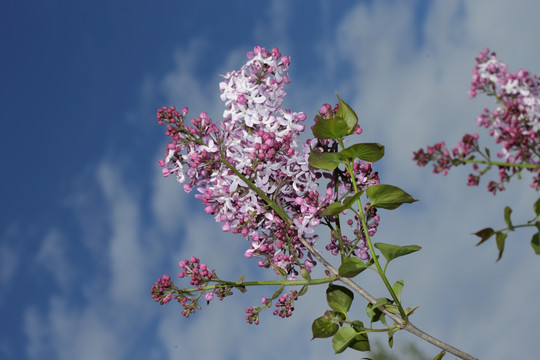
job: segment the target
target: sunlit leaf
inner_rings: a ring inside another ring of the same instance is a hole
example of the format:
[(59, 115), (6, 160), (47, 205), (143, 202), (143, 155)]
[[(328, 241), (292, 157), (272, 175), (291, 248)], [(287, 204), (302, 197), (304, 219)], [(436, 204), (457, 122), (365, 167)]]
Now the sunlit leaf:
[(445, 350), (443, 350), (436, 356), (435, 356), (433, 360), (441, 360), (444, 356), (446, 354)]
[(346, 148), (340, 152), (342, 158), (346, 159), (353, 160), (357, 158), (364, 161), (371, 162), (376, 162), (384, 156), (384, 146), (378, 143), (359, 143)]
[(352, 108), (346, 103), (342, 100), (338, 94), (336, 94), (338, 98), (339, 104), (338, 110), (336, 115), (341, 118), (346, 122), (348, 131), (346, 135), (353, 133), (355, 129), (358, 122), (358, 117)]
[(332, 320), (324, 316), (323, 316), (314, 320), (312, 324), (312, 336), (313, 334), (312, 340), (316, 338), (327, 338), (332, 336), (339, 330), (339, 325)]
[(329, 284), (326, 292), (327, 302), (330, 307), (337, 312), (346, 313), (349, 311), (351, 305), (354, 298), (353, 292), (349, 289), (345, 287), (339, 285)]
[(392, 185), (382, 184), (378, 185), (372, 185), (366, 189), (366, 193), (371, 201), (371, 206), (392, 210), (397, 208), (404, 203), (411, 203), (418, 200), (413, 199), (409, 194), (397, 187)]
[(514, 228), (513, 224), (512, 224), (510, 216), (511, 216), (512, 210), (509, 206), (506, 206), (504, 210), (504, 218), (509, 230), (513, 230)]
[(369, 267), (369, 265), (365, 263), (357, 257), (352, 257), (344, 260), (338, 270), (339, 276), (344, 277), (352, 278), (359, 274)]
[(394, 292), (397, 296), (400, 301), (401, 299), (401, 292), (404, 285), (404, 280), (401, 279), (397, 281), (396, 282), (392, 287), (392, 288)]
[(362, 195), (363, 191), (361, 191), (351, 196), (345, 198), (343, 203), (342, 203), (338, 201), (332, 203), (321, 213), (321, 217), (329, 216), (333, 216), (339, 214), (344, 211), (351, 208), (356, 200)]
[(540, 199), (539, 197), (535, 203), (534, 202), (533, 208), (536, 215), (537, 216), (539, 216), (540, 214)]
[(313, 128), (313, 133), (316, 138), (321, 139), (336, 139), (340, 138), (349, 134), (347, 122), (341, 117), (337, 117), (330, 119), (325, 119), (319, 116), (318, 115), (318, 120), (315, 124)]
[(358, 334), (351, 326), (346, 326), (339, 329), (334, 336), (332, 340), (332, 345), (334, 350), (336, 354), (343, 352), (351, 343), (355, 341), (355, 339)]
[(496, 233), (496, 239), (497, 247), (499, 251), (499, 253), (498, 257), (496, 261), (499, 261), (502, 257), (505, 245), (505, 240), (507, 236), (507, 234), (499, 231), (497, 232)]
[(311, 150), (308, 160), (309, 165), (315, 168), (324, 170), (331, 171), (338, 167), (342, 160), (341, 159), (339, 153), (330, 153), (326, 152), (322, 153), (318, 153)]
[(381, 251), (382, 254), (387, 260), (389, 262), (394, 259), (420, 250), (422, 248), (416, 245), (400, 246), (391, 244), (379, 243), (375, 243), (374, 246)]
[(354, 341), (349, 344), (349, 348), (360, 351), (370, 351), (370, 345), (367, 333), (359, 333), (354, 339)]
[(532, 246), (534, 250), (537, 255), (540, 255), (540, 232), (538, 232), (532, 236), (531, 245)]

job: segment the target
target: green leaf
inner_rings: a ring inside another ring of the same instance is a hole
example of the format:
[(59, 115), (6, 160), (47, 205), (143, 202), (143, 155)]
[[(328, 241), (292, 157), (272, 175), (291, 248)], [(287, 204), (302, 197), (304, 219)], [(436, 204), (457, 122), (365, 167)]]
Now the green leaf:
[(355, 331), (360, 332), (364, 330), (365, 330), (363, 322), (358, 320), (353, 320), (351, 323), (351, 325)]
[(382, 311), (378, 309), (378, 307), (384, 305), (388, 305), (392, 303), (390, 299), (384, 298), (381, 298), (377, 299), (375, 304), (369, 303), (367, 304), (366, 309), (366, 313), (370, 319), (372, 323), (380, 320), (382, 315), (383, 315)]
[(350, 348), (360, 351), (370, 351), (370, 346), (368, 336), (365, 328), (363, 323), (359, 320), (355, 320), (350, 324), (356, 332), (359, 333), (355, 338), (354, 342), (349, 345)]
[(506, 206), (504, 210), (504, 218), (509, 230), (514, 230), (514, 227), (511, 221), (510, 214), (511, 216), (512, 210), (509, 206)]
[(315, 124), (313, 128), (313, 133), (316, 138), (321, 139), (336, 139), (341, 138), (349, 134), (348, 127), (348, 123), (341, 117), (337, 117), (329, 119), (325, 119), (317, 115), (318, 120)]
[(314, 320), (312, 324), (312, 333), (313, 335), (312, 340), (316, 338), (327, 338), (333, 336), (339, 330), (339, 325), (332, 320), (324, 316), (323, 316)]
[(336, 354), (343, 352), (349, 345), (355, 341), (355, 339), (358, 334), (351, 326), (346, 326), (339, 329), (334, 336), (332, 340), (332, 345), (334, 350)]
[(496, 239), (497, 247), (499, 251), (499, 253), (498, 257), (496, 261), (499, 261), (501, 258), (503, 254), (505, 244), (505, 240), (507, 236), (507, 234), (499, 231), (497, 232), (496, 233)]
[(433, 360), (441, 360), (444, 356), (446, 354), (445, 350), (443, 350), (436, 356), (435, 356)]
[(401, 204), (406, 203), (411, 203), (418, 200), (413, 199), (409, 194), (397, 187), (392, 185), (382, 184), (377, 185), (372, 185), (366, 189), (366, 193), (371, 201), (371, 206), (392, 210), (398, 208)]
[(349, 310), (351, 305), (354, 298), (353, 292), (349, 289), (345, 287), (333, 284), (329, 284), (326, 292), (327, 302), (330, 307), (337, 312), (340, 312), (346, 314)]
[(338, 110), (336, 115), (341, 118), (345, 121), (347, 125), (348, 131), (346, 135), (353, 133), (355, 129), (358, 122), (358, 117), (352, 108), (340, 98), (340, 96), (336, 93), (339, 101), (339, 105)]
[(532, 236), (531, 245), (532, 246), (534, 250), (537, 255), (540, 255), (540, 232), (538, 232)]
[(367, 333), (362, 333), (357, 335), (354, 339), (354, 341), (349, 344), (349, 348), (360, 351), (370, 351), (370, 345)]
[(329, 216), (333, 216), (338, 214), (346, 210), (351, 208), (356, 200), (361, 196), (363, 192), (362, 191), (360, 192), (355, 194), (344, 199), (344, 202), (342, 203), (338, 201), (332, 203), (321, 213), (321, 217)]
[(495, 234), (495, 231), (491, 228), (485, 228), (473, 234), (475, 235), (481, 238), (481, 240), (475, 245), (478, 246), (487, 240)]
[(398, 257), (406, 255), (417, 251), (421, 249), (421, 247), (416, 245), (401, 246), (389, 244), (381, 243), (375, 243), (374, 246), (381, 251), (382, 255), (386, 258), (388, 262)]
[(535, 203), (534, 202), (533, 209), (535, 213), (537, 217), (538, 216), (540, 215), (540, 199), (539, 197)]
[(341, 265), (338, 270), (339, 276), (344, 277), (352, 278), (359, 274), (369, 267), (369, 263), (367, 264), (363, 262), (363, 261), (356, 257), (352, 257), (345, 259)]
[(397, 328), (392, 328), (388, 330), (388, 343), (390, 348), (394, 347), (393, 346), (393, 334), (399, 329)]
[(311, 150), (310, 155), (308, 159), (309, 165), (315, 168), (330, 171), (332, 171), (339, 166), (342, 161), (339, 153), (330, 153), (326, 152), (322, 153), (318, 153)]
[(353, 160), (356, 158), (369, 162), (376, 162), (384, 156), (384, 146), (378, 143), (359, 143), (346, 148), (340, 152), (342, 158), (345, 159)]
[(404, 285), (404, 280), (401, 279), (397, 281), (396, 282), (392, 287), (392, 288), (394, 292), (397, 296), (400, 301), (401, 301), (401, 292)]

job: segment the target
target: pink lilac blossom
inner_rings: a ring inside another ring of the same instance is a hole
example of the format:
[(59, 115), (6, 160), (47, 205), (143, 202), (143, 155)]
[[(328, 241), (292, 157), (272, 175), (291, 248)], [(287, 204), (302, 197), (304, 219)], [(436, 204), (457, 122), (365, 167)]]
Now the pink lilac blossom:
[[(225, 74), (219, 86), (225, 109), (222, 122), (215, 122), (204, 112), (187, 122), (188, 107), (178, 111), (174, 106), (161, 108), (157, 112), (158, 123), (167, 127), (166, 133), (172, 140), (167, 146), (165, 158), (159, 161), (164, 176), (175, 175), (186, 192), (197, 191), (195, 197), (203, 203), (205, 212), (214, 216), (216, 221), (222, 223), (222, 231), (240, 234), (248, 239), (249, 247), (245, 252), (245, 257), (257, 259), (259, 267), (271, 268), (277, 273), (291, 280), (295, 279), (302, 267), (309, 272), (317, 263), (299, 239), (304, 239), (313, 246), (319, 238), (314, 229), (322, 222), (321, 212), (331, 203), (354, 191), (348, 172), (337, 169), (333, 175), (320, 173), (310, 166), (308, 160), (311, 151), (337, 151), (337, 141), (313, 139), (300, 146), (297, 138), (306, 129), (302, 122), (307, 118), (304, 113), (283, 109), (284, 85), (290, 82), (288, 71), (291, 58), (281, 55), (276, 47), (270, 52), (258, 46), (248, 54), (248, 62), (239, 70)], [(178, 276), (190, 278), (191, 285), (201, 287), (211, 279), (212, 273), (193, 259), (179, 263), (183, 270)], [(353, 164), (355, 181), (360, 191), (379, 182), (378, 175), (372, 171), (371, 164), (356, 159)], [(352, 253), (364, 260), (369, 259), (361, 224), (356, 217), (357, 223), (353, 230), (358, 241), (348, 244)], [(264, 199), (245, 182), (250, 182), (284, 210), (289, 219), (281, 218)], [(379, 219), (373, 208), (367, 217), (369, 234), (375, 234)], [(230, 289), (216, 288), (215, 292), (204, 295), (208, 303), (216, 294), (220, 299), (229, 294)], [(321, 116), (333, 118), (338, 108), (325, 104), (321, 109)], [(187, 315), (197, 307), (184, 296), (180, 300)], [(248, 311), (248, 321), (258, 323), (258, 311)], [(319, 185), (324, 178), (327, 182), (325, 194), (318, 194)], [(291, 305), (283, 303), (286, 314), (292, 312)], [(358, 125), (354, 132), (359, 135), (362, 131)]]
[[(526, 70), (521, 69), (514, 73), (509, 73), (507, 65), (503, 63), (497, 58), (495, 53), (485, 49), (476, 58), (476, 65), (473, 71), (473, 79), (469, 93), (472, 99), (480, 93), (496, 97), (498, 106), (492, 111), (486, 108), (483, 113), (476, 118), (478, 126), (489, 129), (489, 133), (501, 147), (497, 155), (505, 162), (512, 164), (519, 164), (540, 165), (540, 82), (537, 77)], [(479, 152), (478, 135), (472, 135), (466, 134), (460, 144), (450, 152), (445, 146), (444, 141), (426, 149), (425, 153), (422, 149), (414, 153), (414, 159), (419, 166), (425, 166), (428, 162), (433, 161), (434, 172), (446, 174), (450, 167), (461, 164), (472, 152)], [(519, 168), (515, 166), (499, 166), (498, 177), (498, 182), (492, 181), (488, 182), (488, 190), (494, 194), (505, 189), (504, 184), (509, 181), (512, 176), (519, 172)], [(476, 163), (472, 165), (477, 174), (468, 174), (468, 185), (478, 185), (480, 177), (484, 173)], [(540, 190), (540, 168), (532, 168), (527, 170), (533, 173), (532, 189)]]

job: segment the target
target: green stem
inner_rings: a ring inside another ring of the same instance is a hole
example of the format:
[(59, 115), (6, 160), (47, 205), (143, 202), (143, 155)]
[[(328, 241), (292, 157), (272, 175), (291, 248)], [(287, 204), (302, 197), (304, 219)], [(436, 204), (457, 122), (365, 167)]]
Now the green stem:
[(237, 283), (237, 282), (217, 280), (218, 283), (214, 285), (207, 285), (201, 288), (183, 289), (181, 290), (186, 293), (192, 292), (203, 291), (213, 289), (217, 287), (236, 287), (259, 286), (277, 285), (288, 286), (315, 285), (323, 284), (338, 280), (336, 276), (332, 276), (324, 278), (308, 280), (277, 280), (255, 281), (249, 281)]
[[(362, 204), (359, 197), (357, 202), (359, 213), (359, 218), (362, 224), (363, 229), (366, 240), (371, 255), (375, 265), (376, 265), (377, 271), (380, 276), (398, 308), (401, 316), (404, 321), (408, 323), (408, 317), (399, 300), (388, 280), (385, 274), (386, 266), (384, 270), (383, 270), (379, 262), (369, 235), (368, 229), (363, 210)], [(358, 193), (358, 189), (355, 178), (354, 173), (351, 162), (347, 160), (344, 164), (350, 176), (350, 181), (353, 186), (355, 193)], [(341, 147), (345, 149), (342, 139), (338, 139)]]
[(463, 159), (462, 162), (467, 163), (474, 163), (481, 164), (498, 166), (507, 167), (516, 167), (521, 168), (536, 169), (540, 168), (540, 164), (520, 164), (514, 163), (500, 162), (488, 160)]

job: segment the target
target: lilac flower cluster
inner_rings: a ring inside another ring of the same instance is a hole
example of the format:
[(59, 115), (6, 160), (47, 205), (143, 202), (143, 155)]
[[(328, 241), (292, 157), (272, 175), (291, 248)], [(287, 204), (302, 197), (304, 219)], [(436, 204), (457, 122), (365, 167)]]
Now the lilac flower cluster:
[(156, 284), (152, 285), (150, 293), (154, 300), (162, 305), (168, 303), (171, 299), (171, 290), (173, 285), (169, 276), (165, 274), (160, 278), (157, 279)]
[[(479, 138), (478, 134), (465, 134), (460, 142), (458, 142), (457, 146), (449, 150), (447, 149), (444, 141), (443, 141), (432, 146), (427, 146), (426, 151), (420, 149), (416, 152), (414, 154), (413, 160), (416, 161), (418, 166), (425, 166), (431, 161), (433, 161), (433, 173), (446, 175), (452, 166), (463, 164), (465, 159), (474, 152), (479, 150), (478, 139)], [(475, 175), (475, 182), (470, 181), (468, 185), (478, 185), (479, 175)], [(478, 171), (480, 169), (474, 164), (474, 169)]]
[[(519, 70), (515, 73), (509, 73), (507, 66), (498, 59), (495, 53), (486, 49), (476, 57), (476, 65), (473, 71), (473, 79), (469, 93), (473, 99), (479, 92), (495, 97), (499, 106), (492, 111), (486, 108), (483, 113), (476, 118), (478, 126), (489, 129), (489, 134), (502, 146), (497, 156), (509, 164), (524, 165), (536, 165), (536, 167), (526, 169), (534, 174), (531, 187), (540, 190), (540, 110), (540, 82), (536, 75), (532, 75), (526, 70)], [(451, 166), (463, 164), (462, 160), (466, 158), (473, 152), (479, 152), (478, 141), (478, 135), (465, 135), (462, 141), (451, 153), (445, 148), (444, 143), (438, 143), (432, 147), (428, 147), (426, 153), (421, 149), (414, 154), (414, 159), (421, 167), (431, 161), (434, 161), (434, 172), (446, 174)], [(498, 182), (492, 181), (488, 182), (488, 190), (494, 194), (505, 189), (504, 184), (509, 181), (512, 176), (520, 171), (520, 166), (504, 165), (499, 165)], [(479, 169), (478, 165), (473, 164), (476, 174), (470, 174), (468, 178), (468, 185), (478, 185), (479, 177), (485, 173)]]
[[(165, 177), (174, 173), (187, 192), (198, 186), (199, 194), (195, 196), (204, 203), (206, 212), (215, 216), (215, 220), (222, 223), (222, 230), (240, 234), (251, 239), (251, 246), (246, 252), (247, 257), (259, 257), (259, 266), (279, 268), (288, 274), (296, 273), (293, 266), (302, 265), (299, 260), (304, 257), (303, 247), (298, 239), (303, 237), (313, 244), (316, 238), (313, 228), (320, 223), (320, 208), (316, 173), (308, 166), (309, 151), (298, 150), (297, 137), (304, 128), (301, 124), (307, 115), (283, 109), (284, 85), (289, 83), (288, 68), (290, 61), (287, 56), (282, 56), (276, 47), (270, 52), (260, 47), (255, 47), (254, 51), (248, 53), (249, 60), (240, 70), (227, 73), (220, 85), (221, 98), (226, 107), (223, 121), (215, 125), (205, 112), (191, 122), (192, 127), (186, 124), (187, 107), (180, 113), (174, 108), (161, 108), (157, 115), (159, 124), (167, 124), (167, 133), (174, 141), (168, 144), (166, 158), (160, 161)], [(291, 215), (292, 224), (286, 222), (252, 189), (245, 183), (240, 174), (250, 181), (270, 198), (278, 200), (281, 207)], [(315, 262), (309, 258), (304, 266), (312, 266)]]
[(275, 305), (277, 309), (273, 311), (273, 315), (278, 316), (282, 318), (290, 317), (295, 308), (294, 307), (294, 302), (298, 296), (298, 291), (293, 290), (289, 293), (285, 293), (280, 297)]
[[(220, 85), (221, 99), (226, 108), (221, 122), (215, 122), (204, 112), (188, 121), (188, 108), (163, 107), (157, 111), (158, 124), (167, 126), (166, 134), (171, 139), (163, 159), (159, 161), (164, 177), (175, 175), (186, 192), (197, 191), (195, 197), (203, 203), (205, 212), (214, 215), (216, 221), (222, 223), (222, 231), (239, 234), (249, 240), (249, 247), (245, 252), (245, 257), (257, 259), (260, 267), (271, 268), (284, 279), (295, 280), (300, 270), (309, 272), (317, 263), (300, 239), (314, 246), (318, 238), (313, 229), (323, 221), (321, 214), (328, 205), (355, 192), (351, 175), (346, 171), (337, 168), (333, 174), (321, 174), (309, 165), (310, 152), (336, 152), (338, 143), (332, 140), (311, 139), (300, 147), (297, 139), (306, 127), (301, 123), (307, 118), (304, 113), (283, 109), (284, 85), (290, 82), (288, 74), (290, 59), (274, 48), (270, 52), (258, 46), (248, 54), (248, 61), (240, 70), (227, 73)], [(193, 256), (190, 261), (179, 262), (183, 270), (178, 277), (190, 277), (190, 283), (203, 292), (209, 281), (220, 280)], [(356, 187), (361, 191), (379, 182), (378, 174), (372, 171), (371, 163), (355, 159), (352, 165)], [(344, 238), (348, 252), (365, 260), (369, 259), (361, 222), (356, 216), (356, 226), (352, 227), (356, 240), (349, 242)], [(198, 307), (196, 299), (180, 294), (177, 299), (184, 307), (183, 315), (187, 316)], [(277, 314), (287, 317), (292, 313), (295, 295), (284, 297)], [(375, 208), (366, 212), (370, 236), (376, 232), (379, 219)], [(205, 293), (207, 303), (216, 295), (221, 299), (230, 294), (230, 288), (217, 285), (214, 291)], [(320, 110), (320, 117), (329, 119), (335, 117), (338, 107), (325, 104)], [(248, 323), (258, 323), (258, 313), (263, 307), (246, 309)], [(319, 185), (326, 186), (326, 193), (318, 194)], [(336, 222), (335, 217), (328, 217), (325, 221)], [(360, 134), (363, 130), (357, 125), (355, 133)]]

